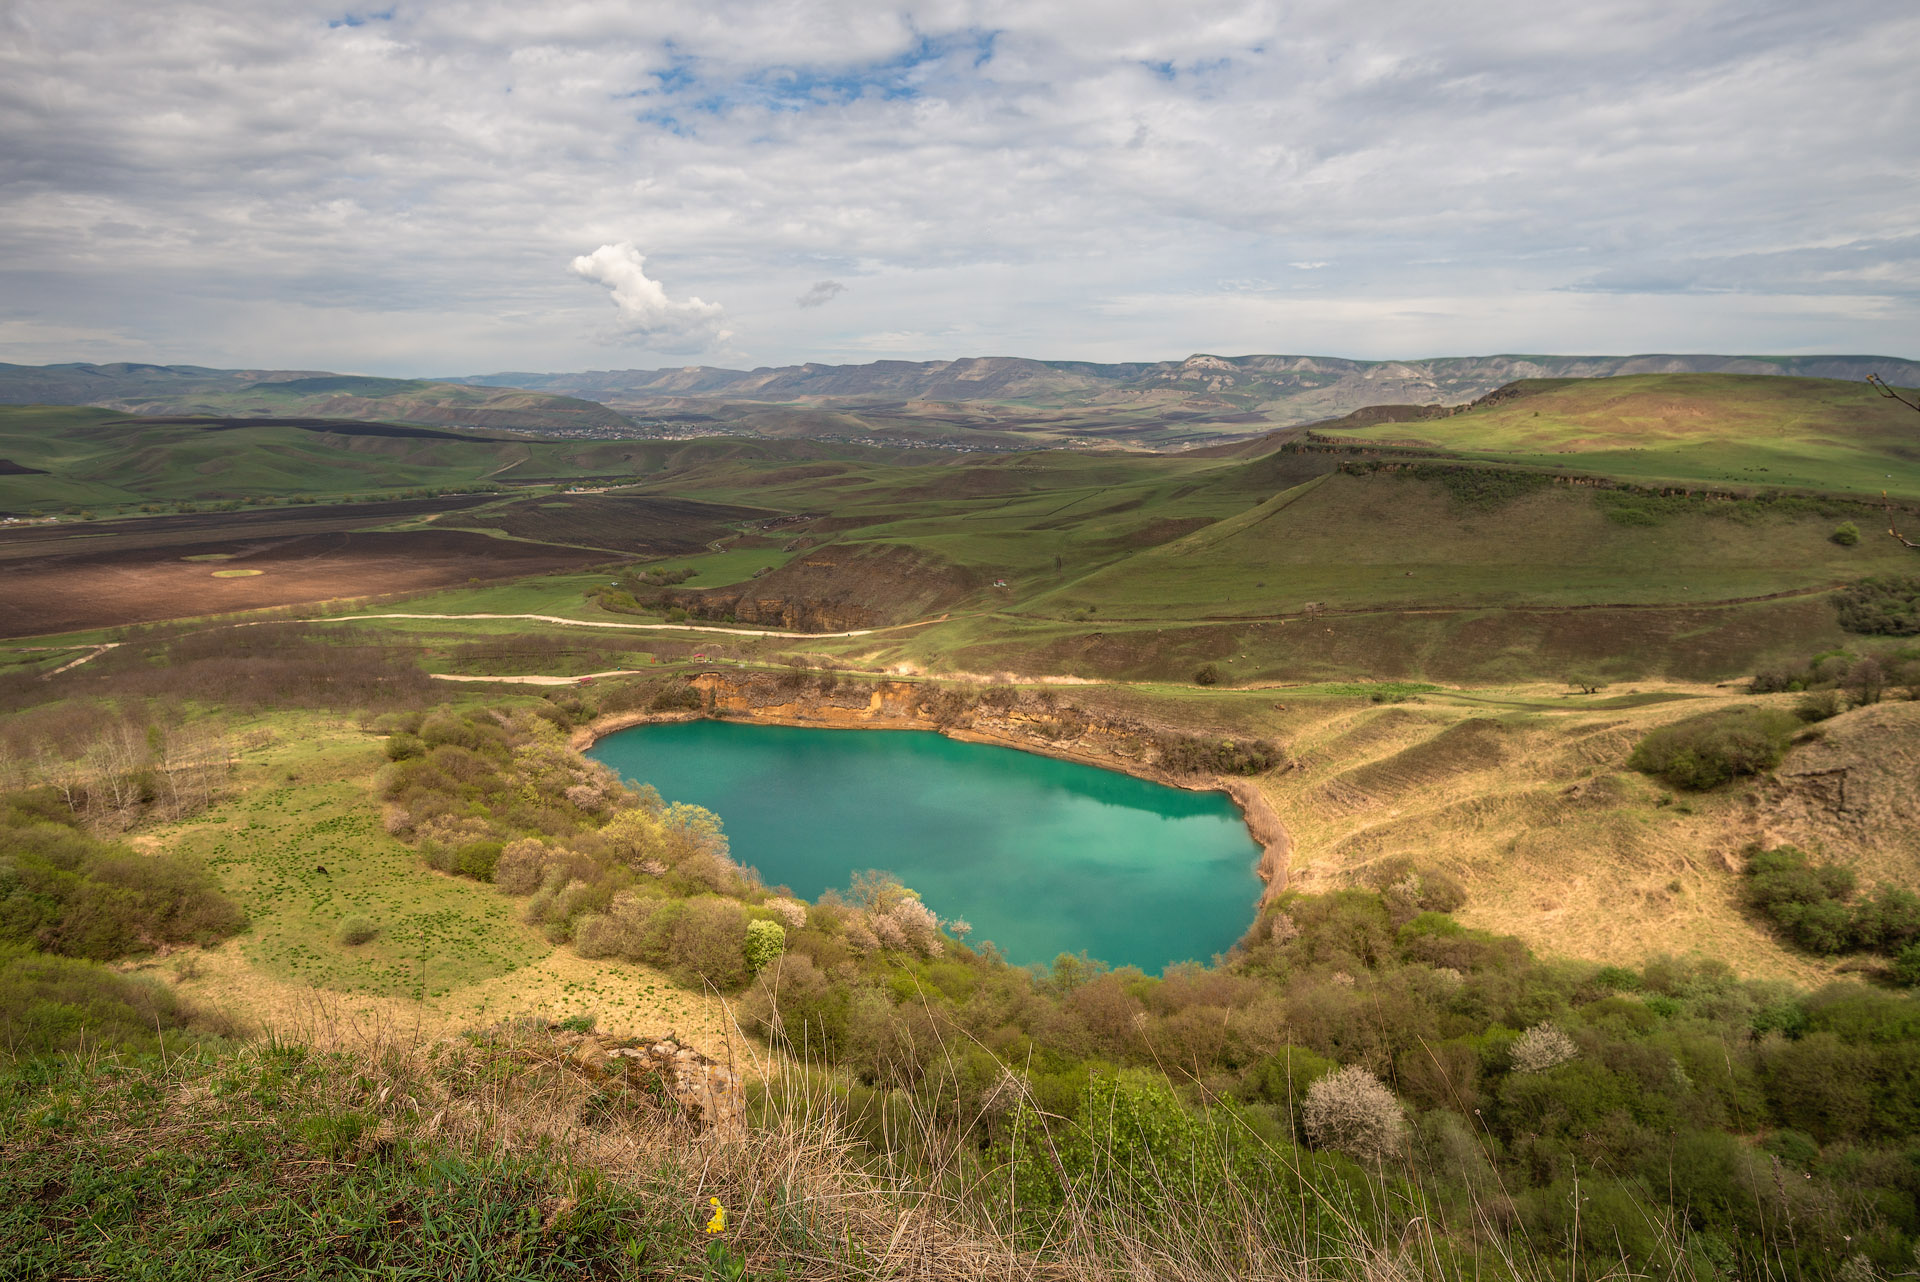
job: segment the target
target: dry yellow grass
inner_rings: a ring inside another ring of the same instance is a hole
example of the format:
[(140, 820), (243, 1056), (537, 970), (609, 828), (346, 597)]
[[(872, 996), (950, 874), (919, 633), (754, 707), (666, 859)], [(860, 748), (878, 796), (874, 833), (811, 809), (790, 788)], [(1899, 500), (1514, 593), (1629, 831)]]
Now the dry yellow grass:
[(180, 949), (161, 959), (144, 959), (129, 968), (187, 977), (175, 981), (179, 991), (197, 1005), (220, 1012), (251, 1028), (310, 1040), (313, 1028), (409, 1030), (425, 1038), (502, 1023), (525, 1015), (555, 1021), (584, 1014), (595, 1016), (597, 1030), (615, 1037), (655, 1037), (674, 1032), (682, 1044), (751, 1072), (755, 1053), (746, 1051), (726, 998), (679, 988), (663, 973), (641, 965), (610, 960), (590, 961), (559, 948), (532, 966), (424, 1000), (330, 991), (281, 978), (248, 960), (241, 938), (212, 949)]
[[(1711, 795), (1678, 795), (1624, 767), (1635, 741), (1656, 726), (1753, 698), (1717, 687), (1645, 684), (1635, 689), (1690, 697), (1638, 707), (1588, 707), (1550, 687), (1435, 695), (1400, 705), (1291, 702), (1284, 731), (1301, 766), (1262, 783), (1294, 839), (1290, 886), (1308, 892), (1365, 883), (1370, 867), (1399, 855), (1452, 873), (1467, 887), (1470, 901), (1457, 915), (1469, 925), (1518, 936), (1541, 953), (1631, 965), (1665, 953), (1714, 956), (1746, 974), (1818, 982), (1835, 968), (1786, 949), (1744, 915), (1737, 902), (1741, 850), (1751, 841), (1797, 841), (1820, 856), (1857, 868), (1863, 883), (1920, 879), (1920, 704), (1889, 704), (1858, 710), (1827, 724), (1822, 740), (1795, 747), (1772, 784), (1738, 783)], [(1842, 787), (1850, 789), (1851, 807), (1833, 804)]]

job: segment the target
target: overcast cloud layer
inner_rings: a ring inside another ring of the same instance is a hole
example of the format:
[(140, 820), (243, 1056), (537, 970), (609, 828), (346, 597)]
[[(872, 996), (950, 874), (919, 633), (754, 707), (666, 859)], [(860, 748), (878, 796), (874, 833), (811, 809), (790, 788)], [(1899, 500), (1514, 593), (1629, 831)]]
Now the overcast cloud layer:
[(270, 0), (0, 0), (0, 361), (135, 360), (407, 373), (1003, 355), (1116, 360), (1271, 351), (1407, 357), (1494, 352), (1845, 351), (1920, 357), (1920, 7), (1907, 0), (1593, 0), (1583, 3), (961, 3), (616, 3), (611, 0), (373, 0), (374, 9)]

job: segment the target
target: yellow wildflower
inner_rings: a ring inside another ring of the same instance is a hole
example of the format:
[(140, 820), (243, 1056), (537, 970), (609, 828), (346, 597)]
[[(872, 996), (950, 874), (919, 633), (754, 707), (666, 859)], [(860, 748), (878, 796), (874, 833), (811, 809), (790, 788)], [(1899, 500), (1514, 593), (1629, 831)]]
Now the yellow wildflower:
[(708, 1200), (713, 1208), (713, 1214), (706, 1226), (706, 1232), (710, 1234), (722, 1232), (726, 1227), (726, 1213), (724, 1208), (717, 1197), (712, 1197)]

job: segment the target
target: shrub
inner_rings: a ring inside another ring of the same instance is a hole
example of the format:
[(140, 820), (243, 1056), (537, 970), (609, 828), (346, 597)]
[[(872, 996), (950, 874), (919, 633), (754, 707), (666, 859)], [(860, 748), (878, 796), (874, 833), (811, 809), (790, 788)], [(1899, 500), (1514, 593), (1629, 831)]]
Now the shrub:
[(1835, 606), (1840, 627), (1857, 634), (1906, 636), (1920, 635), (1920, 575), (1868, 578), (1849, 586), (1835, 596)]
[(1842, 683), (1857, 706), (1863, 706), (1879, 702), (1884, 695), (1889, 680), (1885, 669), (1876, 658), (1867, 655), (1850, 667)]
[(747, 926), (743, 953), (749, 973), (757, 974), (781, 955), (785, 948), (785, 930), (779, 923), (765, 920), (755, 920)]
[(1907, 987), (1920, 987), (1920, 942), (1907, 945), (1896, 957), (1892, 970), (1892, 976), (1895, 982)]
[(789, 929), (800, 930), (806, 927), (808, 920), (807, 906), (803, 901), (791, 898), (780, 897), (767, 900), (762, 906), (779, 917)]
[(492, 882), (503, 851), (502, 843), (495, 841), (478, 841), (463, 844), (453, 852), (452, 870), (461, 875), (483, 882)]
[(379, 927), (369, 918), (356, 915), (343, 919), (335, 932), (336, 941), (342, 946), (355, 947), (369, 943), (379, 935)]
[(0, 943), (21, 943), (55, 953), (104, 961), (147, 950), (157, 943), (213, 943), (244, 928), (246, 920), (240, 908), (222, 894), (212, 873), (192, 859), (172, 855), (138, 856), (61, 824), (0, 825)]
[(1373, 1073), (1355, 1064), (1315, 1080), (1308, 1089), (1303, 1113), (1306, 1132), (1316, 1146), (1340, 1151), (1358, 1159), (1379, 1162), (1387, 1160), (1404, 1150), (1409, 1130), (1399, 1103)]
[(505, 845), (496, 861), (493, 880), (503, 893), (515, 895), (530, 894), (540, 887), (551, 852), (547, 844), (536, 838), (520, 838)]
[(1424, 913), (1451, 913), (1465, 904), (1467, 897), (1464, 887), (1453, 876), (1441, 871), (1418, 867), (1407, 857), (1394, 857), (1379, 864), (1372, 871), (1368, 881), (1380, 892), (1382, 901), (1396, 929), (1407, 924)]
[(1815, 723), (1832, 718), (1845, 709), (1837, 690), (1827, 689), (1807, 692), (1795, 703), (1794, 714), (1804, 722)]
[(399, 761), (422, 756), (425, 750), (423, 743), (416, 735), (405, 732), (397, 732), (388, 737), (386, 744), (386, 755), (390, 761)]
[(63, 1051), (96, 1052), (103, 1047), (120, 1047), (140, 1051), (152, 1050), (186, 1026), (187, 1013), (166, 986), (150, 978), (121, 975), (97, 963), (47, 955), (0, 943), (0, 1045), (16, 1057)]
[(1652, 731), (1640, 741), (1627, 761), (1630, 768), (1658, 778), (1676, 788), (1699, 791), (1719, 787), (1735, 778), (1756, 774), (1777, 765), (1785, 754), (1798, 721), (1793, 716), (1773, 709), (1734, 708), (1699, 716)]
[(1857, 526), (1851, 522), (1844, 522), (1837, 526), (1830, 536), (1830, 540), (1839, 546), (1848, 547), (1856, 546), (1860, 540), (1860, 532)]
[(1264, 740), (1238, 741), (1209, 739), (1183, 734), (1167, 733), (1155, 736), (1156, 760), (1160, 768), (1176, 773), (1208, 773), (1242, 775), (1255, 775), (1275, 769), (1285, 761), (1284, 754), (1271, 742)]
[(1744, 898), (1748, 906), (1767, 918), (1801, 948), (1828, 955), (1859, 949), (1896, 956), (1920, 938), (1920, 895), (1900, 887), (1881, 885), (1875, 893), (1852, 903), (1856, 881), (1851, 870), (1835, 865), (1814, 865), (1802, 851), (1787, 845), (1769, 850), (1749, 847)]
[(649, 704), (649, 709), (656, 712), (697, 710), (703, 707), (703, 699), (700, 691), (690, 684), (681, 682), (664, 686), (653, 697)]
[[(937, 957), (942, 954), (944, 945), (939, 933), (937, 916), (917, 898), (907, 895), (896, 901), (883, 918), (875, 918), (874, 927), (883, 939), (895, 933), (907, 948), (925, 957)], [(883, 932), (883, 923), (892, 929)]]
[(1303, 1047), (1288, 1045), (1268, 1056), (1252, 1071), (1252, 1085), (1258, 1097), (1284, 1109), (1297, 1111), (1302, 1107), (1313, 1084), (1337, 1070), (1338, 1066), (1331, 1060)]
[(1193, 676), (1194, 683), (1203, 686), (1212, 686), (1218, 684), (1221, 679), (1221, 674), (1217, 665), (1213, 663), (1205, 663), (1196, 670)]
[(1509, 1047), (1509, 1059), (1513, 1071), (1519, 1073), (1540, 1073), (1576, 1058), (1580, 1052), (1570, 1036), (1550, 1023), (1542, 1023), (1527, 1030)]
[(704, 897), (685, 901), (685, 911), (673, 925), (669, 946), (668, 966), (677, 980), (693, 988), (708, 985), (725, 992), (739, 988), (746, 980), (746, 945), (748, 921), (745, 912), (737, 903), (723, 899)]

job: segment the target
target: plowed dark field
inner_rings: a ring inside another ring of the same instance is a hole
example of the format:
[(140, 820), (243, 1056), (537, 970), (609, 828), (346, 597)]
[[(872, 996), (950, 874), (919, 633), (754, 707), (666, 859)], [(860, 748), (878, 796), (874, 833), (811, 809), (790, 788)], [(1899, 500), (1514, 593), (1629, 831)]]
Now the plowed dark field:
[(528, 499), (487, 513), (484, 519), (469, 522), (449, 517), (447, 523), (485, 525), (521, 538), (663, 556), (689, 555), (704, 550), (708, 544), (733, 532), (733, 523), (771, 516), (764, 510), (663, 497), (624, 495), (564, 495)]
[[(485, 494), (383, 502), (246, 509), (230, 512), (159, 516), (95, 523), (70, 520), (49, 524), (0, 527), (0, 562), (65, 554), (72, 551), (117, 551), (185, 545), (232, 539), (247, 541), (359, 529), (437, 513), (451, 513), (491, 502), (495, 496)], [(451, 514), (440, 519), (458, 524)]]
[[(0, 637), (12, 638), (335, 599), (399, 593), (576, 568), (605, 558), (592, 552), (505, 540), (455, 529), (398, 532), (255, 533), (251, 536), (130, 547), (131, 536), (115, 536), (108, 547), (86, 540), (39, 546), (39, 554), (0, 559)], [(258, 574), (223, 578), (217, 571), (256, 570)], [(228, 559), (194, 562), (184, 558), (216, 554)]]

